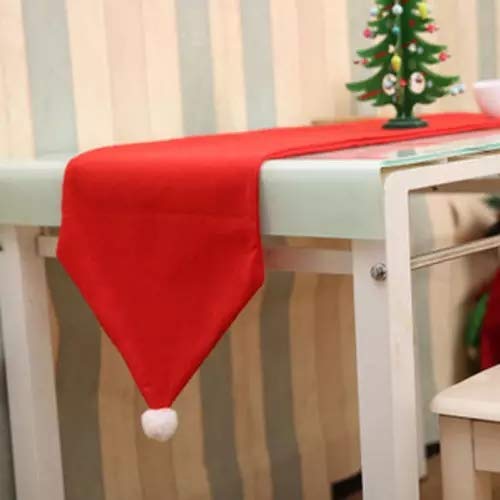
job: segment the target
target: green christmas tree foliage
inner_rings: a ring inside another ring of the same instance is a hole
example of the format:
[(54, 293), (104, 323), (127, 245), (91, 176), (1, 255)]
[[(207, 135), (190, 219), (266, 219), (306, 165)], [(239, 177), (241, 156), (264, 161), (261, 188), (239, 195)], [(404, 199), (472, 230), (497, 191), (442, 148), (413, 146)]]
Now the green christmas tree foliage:
[(433, 33), (438, 29), (429, 15), (429, 9), (425, 0), (376, 0), (376, 5), (371, 11), (371, 18), (364, 33), (366, 38), (384, 38), (373, 47), (357, 51), (361, 60), (355, 62), (369, 68), (379, 68), (378, 73), (366, 80), (347, 84), (347, 89), (359, 94), (358, 99), (362, 101), (372, 101), (374, 106), (394, 105), (398, 116), (386, 124), (385, 128), (409, 128), (426, 126), (425, 122), (415, 117), (413, 113), (416, 104), (429, 104), (446, 95), (458, 95), (464, 91), (464, 85), (456, 85), (460, 78), (454, 76), (441, 76), (427, 67), (448, 60), (447, 46), (430, 43), (420, 35), (424, 33)]

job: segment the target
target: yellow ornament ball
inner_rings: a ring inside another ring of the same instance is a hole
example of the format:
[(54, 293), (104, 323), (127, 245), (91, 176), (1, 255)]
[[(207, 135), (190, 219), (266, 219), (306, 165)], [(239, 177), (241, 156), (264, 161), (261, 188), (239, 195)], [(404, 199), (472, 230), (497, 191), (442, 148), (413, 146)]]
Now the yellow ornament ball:
[(421, 2), (417, 4), (417, 6), (419, 11), (420, 17), (424, 20), (428, 19), (429, 15), (429, 13), (428, 4), (425, 2)]
[(396, 55), (393, 56), (391, 60), (391, 65), (393, 69), (396, 73), (400, 71), (402, 64), (402, 60), (400, 56), (396, 54)]

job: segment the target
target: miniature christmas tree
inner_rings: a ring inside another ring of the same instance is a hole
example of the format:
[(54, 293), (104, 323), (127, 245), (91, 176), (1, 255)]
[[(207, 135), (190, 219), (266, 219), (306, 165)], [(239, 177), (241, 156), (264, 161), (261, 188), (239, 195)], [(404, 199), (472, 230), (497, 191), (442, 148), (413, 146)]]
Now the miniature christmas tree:
[(369, 68), (381, 68), (374, 76), (366, 80), (347, 84), (347, 89), (359, 94), (358, 101), (373, 101), (374, 106), (394, 105), (398, 116), (386, 123), (385, 128), (410, 128), (427, 126), (426, 122), (413, 115), (415, 104), (429, 104), (446, 95), (457, 95), (464, 91), (464, 85), (458, 84), (459, 78), (455, 76), (442, 76), (429, 70), (427, 66), (446, 61), (449, 57), (446, 46), (432, 44), (422, 38), (418, 33), (433, 33), (438, 29), (433, 19), (429, 17), (429, 9), (426, 0), (376, 0), (376, 5), (371, 11), (371, 18), (364, 32), (366, 38), (384, 37), (382, 41), (370, 48), (357, 51), (362, 59), (355, 62)]

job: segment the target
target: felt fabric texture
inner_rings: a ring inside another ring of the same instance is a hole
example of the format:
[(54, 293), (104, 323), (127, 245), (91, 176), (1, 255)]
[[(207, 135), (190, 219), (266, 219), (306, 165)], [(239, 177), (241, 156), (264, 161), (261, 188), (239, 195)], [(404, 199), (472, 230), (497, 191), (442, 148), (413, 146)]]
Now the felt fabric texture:
[(264, 130), (242, 133), (194, 137), (168, 141), (107, 147), (84, 153), (71, 160), (66, 170), (63, 189), (62, 222), (57, 253), (59, 259), (80, 290), (104, 329), (121, 353), (149, 407), (155, 409), (169, 407), (240, 311), (263, 283), (264, 267), (259, 225), (259, 171), (264, 160), (478, 130), (500, 128), (500, 120), (477, 114), (458, 113), (427, 116), (429, 128), (398, 130), (382, 130), (383, 120), (372, 120), (327, 126)]

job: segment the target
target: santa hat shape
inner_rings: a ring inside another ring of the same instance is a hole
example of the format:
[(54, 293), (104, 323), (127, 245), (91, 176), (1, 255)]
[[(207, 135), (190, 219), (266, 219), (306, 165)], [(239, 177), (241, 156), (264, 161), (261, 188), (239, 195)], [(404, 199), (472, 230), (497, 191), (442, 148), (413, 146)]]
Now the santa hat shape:
[(81, 155), (72, 160), (66, 170), (63, 188), (62, 221), (57, 256), (96, 315), (104, 330), (120, 351), (149, 407), (142, 419), (144, 430), (149, 436), (162, 440), (168, 439), (177, 428), (177, 416), (170, 406), (185, 385), (240, 311), (262, 284), (264, 271), (259, 225), (259, 173), (262, 163), (267, 159), (431, 136), (500, 127), (500, 120), (466, 113), (428, 117), (429, 127), (424, 129), (389, 131), (382, 129), (380, 120), (313, 128), (307, 127), (190, 138), (169, 141), (102, 148)]
[[(235, 169), (221, 162), (207, 175), (207, 163), (194, 161), (183, 162), (189, 140), (104, 148), (80, 155), (71, 161), (66, 170), (63, 194), (63, 217), (57, 253), (59, 259), (96, 315), (103, 328), (121, 353), (150, 409), (142, 415), (144, 433), (156, 439), (167, 440), (177, 428), (177, 415), (169, 406), (263, 281), (262, 249), (258, 227), (257, 200), (257, 168)], [(166, 169), (165, 156), (173, 167)]]

